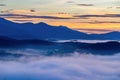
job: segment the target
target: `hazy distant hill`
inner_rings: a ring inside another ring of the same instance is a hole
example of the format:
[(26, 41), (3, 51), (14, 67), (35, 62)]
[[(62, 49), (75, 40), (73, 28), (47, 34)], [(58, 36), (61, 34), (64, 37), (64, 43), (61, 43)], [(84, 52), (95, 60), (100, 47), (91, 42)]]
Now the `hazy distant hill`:
[(120, 32), (113, 32), (105, 34), (91, 34), (91, 35), (81, 32), (76, 31), (68, 28), (64, 26), (52, 26), (47, 24), (43, 22), (37, 23), (39, 24), (27, 23), (22, 23), (24, 24), (16, 23), (12, 22), (2, 18), (0, 18), (0, 36), (5, 36), (10, 38), (19, 39), (41, 39), (39, 40), (44, 39), (51, 40), (66, 39), (83, 39), (90, 40), (94, 39), (93, 40), (97, 39), (102, 40), (100, 39), (104, 40), (102, 39), (116, 40), (120, 40)]
[(21, 49), (23, 48), (28, 49), (30, 48), (35, 49), (39, 50), (38, 49), (42, 51), (43, 50), (47, 51), (46, 52), (46, 53), (42, 55), (46, 55), (48, 56), (61, 55), (70, 55), (75, 52), (84, 53), (88, 53), (89, 55), (89, 53), (97, 55), (97, 54), (100, 55), (111, 55), (116, 54), (120, 52), (120, 42), (115, 41), (101, 42), (97, 43), (93, 43), (77, 42), (65, 42), (61, 43), (57, 42), (52, 42), (44, 40), (19, 40), (13, 39), (6, 37), (4, 37), (0, 36), (0, 56), (11, 56), (9, 55), (21, 57), (23, 55), (16, 55), (18, 54), (13, 55), (10, 53), (4, 52), (3, 48), (4, 50), (4, 47), (6, 51), (7, 47), (9, 49), (14, 49), (16, 48)]

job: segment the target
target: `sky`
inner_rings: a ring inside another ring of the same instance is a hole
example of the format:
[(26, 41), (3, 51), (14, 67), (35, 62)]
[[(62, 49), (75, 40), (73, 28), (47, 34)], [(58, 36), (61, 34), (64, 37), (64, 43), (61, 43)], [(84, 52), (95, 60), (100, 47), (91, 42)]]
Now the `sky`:
[(19, 22), (32, 22), (34, 23), (45, 22), (48, 24), (57, 26), (62, 25), (79, 31), (83, 31), (89, 33), (102, 33), (112, 31), (120, 31), (120, 0), (0, 0), (0, 17), (2, 17), (12, 21)]

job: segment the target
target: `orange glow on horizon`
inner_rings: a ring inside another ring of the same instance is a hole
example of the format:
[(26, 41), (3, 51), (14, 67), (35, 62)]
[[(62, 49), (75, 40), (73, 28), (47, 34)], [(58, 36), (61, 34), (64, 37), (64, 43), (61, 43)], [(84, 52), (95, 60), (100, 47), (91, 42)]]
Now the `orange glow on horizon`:
[[(107, 23), (97, 24), (83, 23), (67, 22), (65, 21), (54, 21), (50, 20), (49, 22), (49, 20), (41, 19), (33, 19), (35, 18), (32, 19), (34, 23), (43, 22), (45, 22), (50, 25), (57, 26), (65, 26), (72, 29), (78, 29), (76, 28), (86, 29), (86, 30), (79, 30), (77, 31), (81, 31), (89, 33), (104, 33), (106, 32), (94, 31), (87, 30), (88, 29), (99, 29), (97, 30), (101, 29), (106, 30), (116, 31), (120, 31), (120, 26), (119, 28), (120, 24), (119, 23), (117, 24)], [(7, 19), (13, 21), (13, 19), (9, 19), (11, 18)], [(23, 20), (27, 20), (29, 19), (25, 19)]]

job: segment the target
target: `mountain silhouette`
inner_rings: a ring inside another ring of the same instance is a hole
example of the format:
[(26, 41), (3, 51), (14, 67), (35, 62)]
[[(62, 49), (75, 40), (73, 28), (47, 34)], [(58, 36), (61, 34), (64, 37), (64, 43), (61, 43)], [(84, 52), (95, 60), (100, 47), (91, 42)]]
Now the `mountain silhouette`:
[(3, 18), (0, 18), (0, 36), (3, 36), (15, 39), (29, 39), (50, 40), (71, 39), (78, 39), (93, 40), (97, 40), (95, 39), (100, 40), (106, 39), (109, 40), (120, 40), (120, 32), (112, 32), (104, 34), (88, 34), (74, 30), (71, 29), (64, 26), (52, 26), (47, 24), (43, 22), (37, 23), (39, 24), (27, 23), (15, 23), (10, 21)]

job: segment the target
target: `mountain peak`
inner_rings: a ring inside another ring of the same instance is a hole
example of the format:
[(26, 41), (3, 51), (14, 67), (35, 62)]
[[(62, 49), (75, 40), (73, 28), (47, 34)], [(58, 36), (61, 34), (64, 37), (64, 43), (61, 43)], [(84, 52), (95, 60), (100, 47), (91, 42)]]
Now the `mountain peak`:
[(120, 32), (118, 31), (113, 31), (109, 33), (106, 34), (120, 34)]
[(0, 16), (0, 24), (4, 24), (9, 25), (9, 24), (13, 24), (15, 23), (4, 18), (1, 18)]
[(0, 21), (7, 21), (7, 20), (1, 17), (0, 16)]
[(48, 24), (44, 22), (37, 23), (40, 25), (47, 26), (48, 26)]

